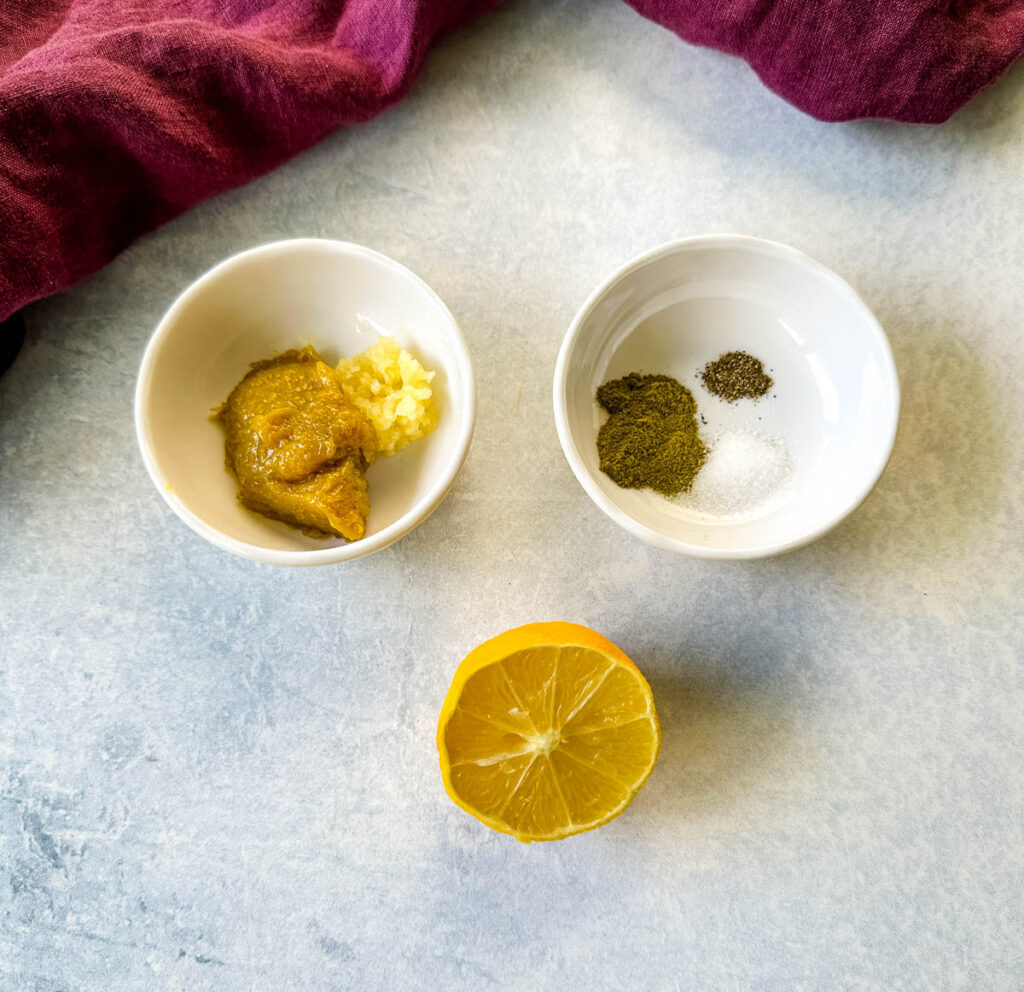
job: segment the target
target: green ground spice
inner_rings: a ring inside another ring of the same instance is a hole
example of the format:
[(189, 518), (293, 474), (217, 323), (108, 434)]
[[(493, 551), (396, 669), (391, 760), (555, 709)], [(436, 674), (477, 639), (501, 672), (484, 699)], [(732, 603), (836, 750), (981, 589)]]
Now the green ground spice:
[(722, 354), (716, 361), (707, 363), (702, 374), (702, 381), (707, 390), (731, 403), (743, 398), (758, 398), (766, 394), (773, 385), (773, 379), (766, 374), (762, 362), (754, 356), (742, 351), (733, 351)]
[(637, 489), (650, 488), (670, 499), (689, 490), (706, 459), (708, 450), (700, 438), (696, 418), (696, 403), (690, 391), (670, 376), (631, 374), (601, 385), (597, 392), (597, 401), (611, 416), (599, 429), (597, 441), (601, 470), (621, 487)]

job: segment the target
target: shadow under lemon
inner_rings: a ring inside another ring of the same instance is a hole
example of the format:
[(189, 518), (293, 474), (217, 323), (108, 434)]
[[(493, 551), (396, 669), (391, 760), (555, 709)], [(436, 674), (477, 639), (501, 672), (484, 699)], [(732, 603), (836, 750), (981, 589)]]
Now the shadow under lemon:
[(761, 793), (783, 763), (790, 769), (789, 755), (793, 753), (799, 732), (794, 725), (794, 709), (785, 701), (789, 695), (788, 667), (780, 656), (781, 649), (758, 638), (749, 638), (747, 648), (735, 645), (701, 648), (686, 644), (670, 648), (646, 647), (635, 655), (652, 688), (662, 731), (662, 747), (657, 766), (627, 816), (691, 823), (729, 815), (753, 794)]

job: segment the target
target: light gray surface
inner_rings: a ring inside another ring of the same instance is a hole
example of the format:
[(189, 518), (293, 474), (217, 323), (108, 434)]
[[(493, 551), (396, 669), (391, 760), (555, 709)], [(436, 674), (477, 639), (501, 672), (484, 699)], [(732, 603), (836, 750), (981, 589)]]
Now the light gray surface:
[[(765, 91), (741, 62), (687, 46), (613, 1), (517, 2), (440, 46), (410, 101), (377, 122), (336, 136), (273, 175), (201, 207), (132, 248), (103, 274), (28, 312), (29, 342), (0, 392), (0, 990), (34, 990), (649, 989), (1021, 990), (1022, 986), (1022, 406), (1024, 72), (1019, 69), (942, 128), (816, 124)], [(895, 457), (874, 495), (844, 526), (812, 547), (771, 561), (734, 565), (678, 559), (639, 544), (601, 515), (574, 481), (557, 443), (548, 393), (557, 349), (573, 311), (601, 277), (632, 255), (671, 237), (728, 229), (794, 243), (846, 276), (890, 331), (905, 394)], [(479, 379), (479, 418), (472, 452), (448, 499), (429, 521), (393, 548), (345, 566), (287, 571), (235, 559), (205, 544), (167, 510), (143, 470), (132, 433), (132, 389), (144, 342), (167, 304), (200, 272), (235, 249), (308, 233), (360, 241), (405, 261), (440, 293), (465, 328)], [(665, 732), (662, 760), (634, 807), (607, 828), (554, 845), (522, 846), (481, 826), (446, 800), (435, 763), (434, 723), (453, 668), (474, 643), (513, 624), (552, 617), (586, 622), (621, 644), (651, 677)]]

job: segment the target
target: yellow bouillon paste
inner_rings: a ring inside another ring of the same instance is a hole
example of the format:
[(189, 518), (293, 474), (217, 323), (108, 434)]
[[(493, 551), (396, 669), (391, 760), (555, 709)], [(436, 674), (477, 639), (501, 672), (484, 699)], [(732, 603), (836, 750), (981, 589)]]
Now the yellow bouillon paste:
[(299, 528), (314, 537), (338, 536), (353, 540), (363, 537), (370, 506), (369, 492), (364, 473), (378, 455), (390, 455), (432, 430), (438, 419), (430, 385), (433, 375), (391, 339), (385, 337), (335, 370), (310, 346), (254, 363), (217, 414), (226, 431), (226, 462), (239, 479), (239, 502), (257, 512)]

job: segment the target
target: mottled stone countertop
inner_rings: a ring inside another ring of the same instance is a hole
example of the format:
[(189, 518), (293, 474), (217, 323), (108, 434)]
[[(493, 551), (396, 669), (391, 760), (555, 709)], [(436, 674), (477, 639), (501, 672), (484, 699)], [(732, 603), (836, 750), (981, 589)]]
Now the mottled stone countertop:
[[(1024, 409), (1024, 67), (1017, 68), (943, 127), (815, 123), (765, 90), (743, 62), (688, 46), (613, 0), (518, 0), (438, 46), (412, 98), (374, 123), (340, 133), (270, 176), (203, 205), (134, 246), (102, 273), (27, 311), (27, 345), (0, 385), (0, 988), (5, 992), (654, 989), (659, 990), (1019, 990), (1024, 987), (1023, 687)], [(905, 393), (900, 434), (889, 468), (868, 502), (834, 533), (798, 553), (744, 565), (681, 559), (640, 544), (601, 515), (574, 480), (558, 445), (549, 395), (557, 348), (575, 309), (599, 280), (630, 256), (670, 238), (718, 230), (757, 234), (799, 246), (852, 281), (889, 331)], [(360, 241), (406, 262), (436, 289), (463, 325), (478, 373), (479, 417), (470, 456), (445, 503), (426, 523), (391, 549), (343, 566), (288, 571), (235, 558), (208, 545), (173, 516), (144, 472), (132, 429), (133, 386), (145, 340), (176, 293), (214, 262), (244, 247), (297, 234)], [(558, 844), (525, 846), (484, 829), (443, 795), (433, 742), (437, 712), (455, 664), (477, 641), (518, 623), (556, 617), (587, 623), (622, 645), (651, 677), (665, 732), (662, 761), (633, 807), (609, 827)]]

